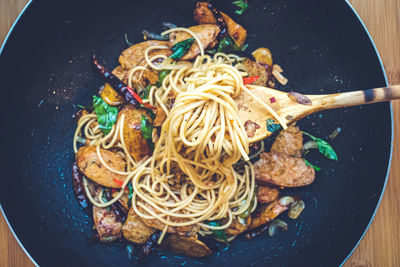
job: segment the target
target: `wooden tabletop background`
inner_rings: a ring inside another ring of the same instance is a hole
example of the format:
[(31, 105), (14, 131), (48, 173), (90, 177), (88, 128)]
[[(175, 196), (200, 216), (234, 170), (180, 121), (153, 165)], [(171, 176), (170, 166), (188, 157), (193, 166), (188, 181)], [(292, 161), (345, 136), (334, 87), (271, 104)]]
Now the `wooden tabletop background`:
[[(400, 101), (393, 102), (394, 120), (394, 151), (389, 180), (381, 204), (370, 228), (361, 242), (344, 266), (348, 267), (375, 266), (393, 267), (400, 266), (400, 150), (399, 142), (400, 138)], [(350, 1), (365, 23), (381, 55), (388, 77), (390, 84), (400, 84), (400, 0), (350, 0)], [(21, 267), (34, 265), (25, 254), (14, 238), (6, 224), (4, 218), (0, 214), (0, 266), (16, 266)], [(15, 19), (25, 5), (28, 0), (0, 0), (0, 42), (2, 42)]]

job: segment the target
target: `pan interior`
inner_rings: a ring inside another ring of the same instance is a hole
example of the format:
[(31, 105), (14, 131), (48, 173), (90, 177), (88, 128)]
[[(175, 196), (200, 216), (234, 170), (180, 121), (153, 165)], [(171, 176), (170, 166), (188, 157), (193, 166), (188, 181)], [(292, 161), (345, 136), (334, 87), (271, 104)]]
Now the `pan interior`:
[[(1, 55), (0, 68), (2, 75), (1, 105), (3, 126), (1, 130), (2, 150), (1, 162), (3, 184), (0, 188), (1, 205), (19, 239), (40, 266), (62, 265), (131, 266), (127, 251), (127, 243), (100, 244), (93, 240), (92, 219), (86, 216), (74, 198), (71, 180), (71, 168), (73, 160), (72, 139), (75, 125), (71, 115), (77, 111), (76, 104), (87, 105), (102, 83), (89, 62), (93, 52), (110, 68), (117, 66), (118, 54), (127, 47), (124, 38), (125, 33), (132, 42), (142, 42), (141, 30), (145, 29), (156, 32), (162, 31), (161, 22), (172, 22), (180, 26), (190, 26), (194, 24), (192, 16), (194, 1), (136, 1), (121, 0), (59, 1), (44, 0), (33, 2), (16, 26)], [(338, 126), (343, 130), (331, 143), (339, 156), (339, 162), (333, 162), (311, 153), (309, 160), (322, 168), (313, 184), (307, 187), (284, 191), (285, 194), (298, 194), (305, 202), (306, 208), (298, 221), (281, 216), (289, 225), (289, 230), (271, 238), (265, 235), (250, 242), (238, 237), (229, 248), (223, 249), (204, 259), (193, 259), (162, 251), (154, 252), (141, 263), (145, 266), (180, 264), (222, 266), (263, 265), (279, 266), (309, 264), (314, 265), (339, 265), (355, 245), (366, 228), (376, 207), (384, 185), (390, 155), (391, 137), (390, 105), (386, 103), (321, 112), (299, 121), (300, 128), (316, 136), (326, 138)], [(254, 1), (243, 16), (232, 16), (248, 30), (248, 52), (262, 46), (270, 48), (276, 63), (283, 67), (285, 76), (289, 78), (288, 86), (278, 88), (287, 91), (291, 90), (307, 94), (323, 94), (385, 86), (385, 79), (373, 46), (359, 21), (344, 1), (291, 0), (275, 1)], [(228, 14), (234, 14), (235, 7), (228, 1), (219, 1), (215, 5)]]

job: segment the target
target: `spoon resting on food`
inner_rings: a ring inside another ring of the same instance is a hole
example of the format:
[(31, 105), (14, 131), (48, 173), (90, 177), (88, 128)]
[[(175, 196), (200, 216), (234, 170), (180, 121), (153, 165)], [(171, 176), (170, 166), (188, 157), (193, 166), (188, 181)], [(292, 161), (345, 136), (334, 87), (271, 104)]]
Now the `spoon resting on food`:
[[(237, 104), (240, 119), (245, 126), (247, 131), (250, 143), (258, 141), (272, 135), (273, 131), (268, 130), (267, 124), (271, 122), (277, 124), (290, 124), (306, 116), (323, 110), (368, 104), (393, 100), (400, 98), (400, 85), (341, 93), (320, 95), (303, 95), (299, 93), (293, 92), (288, 93), (261, 86), (251, 85), (245, 85), (250, 91), (248, 92), (244, 91), (234, 100)], [(275, 117), (259, 102), (260, 100), (267, 104), (278, 116), (279, 120)], [(249, 92), (254, 95), (257, 98), (252, 97)]]

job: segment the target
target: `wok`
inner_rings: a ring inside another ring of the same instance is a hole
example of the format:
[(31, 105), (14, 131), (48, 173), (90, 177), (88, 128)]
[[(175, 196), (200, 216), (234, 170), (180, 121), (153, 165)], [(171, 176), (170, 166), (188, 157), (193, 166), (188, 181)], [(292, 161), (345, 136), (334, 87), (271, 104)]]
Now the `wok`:
[[(138, 1), (118, 0), (62, 1), (42, 0), (31, 2), (17, 23), (2, 50), (0, 59), (2, 124), (1, 131), (1, 164), (2, 176), (0, 190), (1, 207), (17, 237), (36, 263), (43, 266), (131, 266), (125, 242), (102, 244), (93, 240), (92, 221), (81, 209), (73, 194), (71, 178), (71, 168), (73, 160), (72, 141), (75, 123), (70, 116), (77, 111), (76, 104), (87, 104), (103, 82), (91, 66), (90, 57), (95, 52), (109, 68), (116, 67), (118, 54), (127, 47), (124, 38), (125, 32), (132, 43), (142, 41), (141, 31), (145, 29), (157, 32), (162, 30), (161, 22), (168, 21), (185, 27), (193, 24), (192, 12), (195, 1)], [(142, 262), (143, 266), (191, 265), (226, 266), (301, 266), (336, 266), (342, 263), (354, 248), (370, 223), (384, 189), (391, 155), (392, 120), (390, 103), (372, 105), (325, 111), (318, 115), (309, 116), (299, 122), (300, 128), (314, 135), (325, 138), (338, 126), (343, 130), (331, 143), (340, 158), (338, 162), (329, 161), (316, 154), (310, 154), (308, 160), (321, 167), (315, 182), (308, 187), (286, 190), (284, 194), (298, 194), (305, 202), (306, 208), (297, 221), (281, 216), (289, 225), (289, 231), (279, 233), (271, 239), (267, 234), (249, 242), (240, 237), (229, 247), (203, 259), (193, 259), (162, 251), (154, 252)], [(249, 52), (262, 45), (272, 50), (275, 62), (282, 66), (289, 81), (288, 86), (277, 88), (288, 92), (292, 88), (304, 94), (322, 94), (385, 86), (386, 80), (382, 65), (368, 34), (357, 16), (346, 1), (293, 0), (273, 1), (249, 1), (250, 9), (242, 16), (233, 15), (235, 8), (228, 0), (215, 2), (215, 6), (237, 19), (248, 31)]]

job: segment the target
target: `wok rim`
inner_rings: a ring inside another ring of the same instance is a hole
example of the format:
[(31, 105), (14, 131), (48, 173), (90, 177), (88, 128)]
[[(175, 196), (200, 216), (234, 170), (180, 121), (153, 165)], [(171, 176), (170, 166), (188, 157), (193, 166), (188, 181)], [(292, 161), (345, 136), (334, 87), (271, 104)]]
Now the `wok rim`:
[[(385, 192), (390, 172), (392, 160), (393, 152), (394, 127), (393, 112), (393, 106), (391, 102), (389, 102), (390, 116), (391, 137), (390, 138), (391, 141), (390, 146), (389, 157), (386, 174), (383, 186), (378, 201), (371, 217), (364, 231), (352, 249), (348, 254), (343, 260), (339, 266), (343, 266), (344, 264), (350, 257), (354, 252), (370, 227), (376, 215), (378, 209), (381, 203), (383, 196)], [(367, 35), (369, 40), (373, 47), (383, 75), (385, 82), (385, 86), (388, 86), (389, 84), (385, 68), (378, 50), (366, 26), (362, 20), (360, 16), (352, 5), (349, 0), (345, 0), (345, 2), (352, 12), (356, 17)], [(26, 12), (34, 0), (29, 0), (15, 20), (8, 32), (0, 48), (0, 59), (9, 38), (13, 32), (15, 27)], [(35, 266), (39, 266), (35, 260), (30, 254), (24, 246), (18, 237), (11, 225), (6, 215), (1, 203), (0, 204), (0, 210), (3, 217), (7, 225), (15, 239), (30, 260)]]

